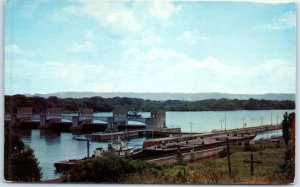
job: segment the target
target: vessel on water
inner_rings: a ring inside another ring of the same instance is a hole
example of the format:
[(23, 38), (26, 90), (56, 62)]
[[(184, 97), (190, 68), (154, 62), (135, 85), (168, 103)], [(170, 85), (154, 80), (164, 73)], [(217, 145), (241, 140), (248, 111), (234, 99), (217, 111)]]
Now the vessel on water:
[(136, 158), (145, 159), (150, 158), (154, 158), (163, 156), (177, 154), (175, 153), (179, 150), (184, 153), (185, 152), (198, 151), (223, 146), (225, 146), (227, 142), (227, 138), (230, 144), (236, 144), (244, 142), (249, 142), (254, 139), (256, 135), (240, 136), (229, 136), (225, 135), (223, 136), (217, 136), (204, 138), (194, 137), (194, 139), (188, 139), (179, 141), (171, 142), (164, 142), (164, 140), (161, 144), (145, 147), (143, 148), (143, 152), (139, 154), (134, 156)]
[(94, 151), (94, 156), (99, 157), (101, 157), (107, 155), (115, 154), (122, 157), (127, 156), (132, 156), (135, 152), (136, 150), (132, 147), (128, 146), (128, 144), (126, 141), (122, 141), (119, 136), (117, 139), (113, 140), (111, 144), (108, 144), (107, 150), (102, 147), (96, 148)]
[(72, 138), (73, 140), (82, 141), (87, 141), (88, 139), (86, 135), (73, 135)]
[(59, 172), (62, 171), (67, 171), (69, 170), (77, 164), (82, 160), (84, 159), (69, 159), (71, 160), (67, 160), (59, 161), (54, 163), (54, 167), (57, 169), (55, 170)]
[(128, 111), (127, 113), (127, 117), (141, 117), (141, 113), (140, 115), (137, 111)]

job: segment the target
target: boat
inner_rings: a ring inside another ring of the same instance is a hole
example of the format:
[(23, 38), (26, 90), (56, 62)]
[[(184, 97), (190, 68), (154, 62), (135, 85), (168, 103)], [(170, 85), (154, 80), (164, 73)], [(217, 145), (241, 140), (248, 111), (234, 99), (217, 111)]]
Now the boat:
[(131, 156), (136, 152), (134, 148), (129, 146), (128, 146), (127, 142), (121, 140), (119, 136), (117, 139), (113, 140), (111, 144), (108, 144), (107, 150), (102, 147), (96, 148), (94, 151), (94, 156), (98, 157), (102, 157), (102, 156), (114, 154), (118, 155), (122, 157), (129, 156)]
[(141, 114), (137, 114), (139, 113), (136, 111), (128, 111), (127, 113), (127, 117), (141, 117)]
[(71, 160), (67, 160), (59, 161), (54, 163), (54, 167), (57, 169), (55, 170), (59, 172), (62, 171), (67, 171), (69, 170), (81, 161), (83, 159), (69, 159)]
[(87, 141), (87, 137), (84, 135), (73, 135), (72, 138), (73, 140), (82, 141)]
[(219, 137), (210, 142), (206, 142), (206, 143), (203, 141), (195, 143), (188, 143), (188, 141), (185, 142), (183, 141), (176, 143), (167, 143), (169, 144), (163, 143), (164, 144), (150, 146), (143, 149), (143, 153), (145, 154), (158, 156), (159, 155), (174, 154), (179, 150), (183, 152), (190, 152), (191, 150), (198, 151), (213, 148), (222, 146), (226, 146), (227, 140), (227, 138), (228, 138), (229, 143), (247, 142), (252, 140), (254, 139), (256, 135), (250, 135), (252, 136), (234, 137), (227, 137), (228, 136), (223, 137)]

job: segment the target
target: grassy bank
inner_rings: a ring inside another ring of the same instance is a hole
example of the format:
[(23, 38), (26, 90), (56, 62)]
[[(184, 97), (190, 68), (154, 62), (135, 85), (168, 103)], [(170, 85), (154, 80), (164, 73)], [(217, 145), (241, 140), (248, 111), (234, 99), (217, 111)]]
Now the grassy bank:
[[(283, 144), (273, 143), (261, 145), (252, 145), (249, 147), (242, 145), (231, 146), (231, 153), (232, 178), (229, 178), (228, 171), (227, 157), (210, 160), (202, 160), (184, 165), (178, 165), (165, 167), (161, 170), (148, 170), (130, 175), (125, 182), (128, 183), (159, 183), (180, 184), (184, 183), (199, 184), (286, 184), (294, 181), (288, 179), (287, 174), (281, 169), (285, 162), (285, 155), (286, 149)], [(250, 175), (250, 166), (242, 161), (246, 160), (250, 160), (251, 149), (253, 152), (254, 160), (258, 160), (262, 161), (262, 164), (257, 165), (254, 170), (254, 176)]]

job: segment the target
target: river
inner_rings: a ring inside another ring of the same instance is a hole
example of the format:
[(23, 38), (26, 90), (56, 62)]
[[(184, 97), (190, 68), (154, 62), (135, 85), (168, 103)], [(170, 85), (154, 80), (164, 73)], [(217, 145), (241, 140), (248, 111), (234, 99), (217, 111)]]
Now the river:
[[(293, 112), (296, 110), (256, 110), (250, 111), (242, 110), (240, 111), (222, 111), (218, 112), (214, 111), (206, 112), (166, 112), (166, 123), (167, 127), (181, 127), (183, 132), (209, 132), (216, 129), (225, 129), (225, 120), (226, 122), (226, 129), (238, 128), (242, 128), (246, 122), (246, 127), (256, 126), (268, 124), (276, 124), (281, 122), (283, 118), (283, 114), (286, 112)], [(86, 142), (73, 140), (71, 133), (58, 132), (54, 132), (50, 130), (35, 130), (19, 130), (18, 133), (24, 142), (32, 147), (43, 171), (43, 179), (49, 179), (59, 177), (61, 174), (55, 173), (54, 162), (62, 160), (84, 158), (87, 154), (87, 147)], [(137, 148), (141, 147), (145, 138), (137, 138), (129, 140), (129, 145)], [(90, 155), (96, 147), (106, 147), (108, 143), (100, 142), (90, 142)], [(259, 136), (261, 137), (270, 136), (269, 132)], [(98, 113), (97, 115), (101, 115), (105, 116), (111, 113)], [(143, 116), (149, 115), (149, 113), (143, 113)], [(279, 131), (275, 131), (270, 134), (279, 133)]]

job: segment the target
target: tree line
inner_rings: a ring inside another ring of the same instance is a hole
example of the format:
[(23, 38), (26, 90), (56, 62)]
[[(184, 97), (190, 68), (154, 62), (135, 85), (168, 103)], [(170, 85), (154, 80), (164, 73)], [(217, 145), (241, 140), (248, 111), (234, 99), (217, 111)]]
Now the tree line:
[(53, 96), (46, 98), (36, 96), (32, 97), (27, 97), (24, 95), (15, 95), (11, 96), (5, 96), (5, 113), (17, 113), (17, 108), (24, 107), (33, 107), (33, 113), (43, 113), (48, 108), (63, 108), (67, 112), (73, 112), (78, 111), (79, 108), (92, 108), (96, 112), (110, 112), (116, 109), (134, 110), (141, 111), (152, 111), (156, 110), (177, 111), (213, 111), (236, 110), (256, 110), (291, 109), (295, 109), (295, 102), (288, 100), (279, 101), (275, 100), (259, 100), (250, 98), (249, 100), (227, 99), (210, 99), (195, 101), (168, 100), (164, 101), (145, 100), (143, 99), (123, 97), (105, 98), (100, 97), (80, 98), (60, 98)]

